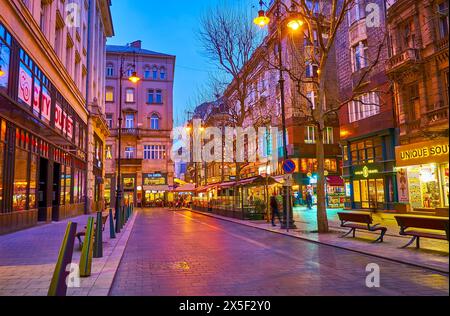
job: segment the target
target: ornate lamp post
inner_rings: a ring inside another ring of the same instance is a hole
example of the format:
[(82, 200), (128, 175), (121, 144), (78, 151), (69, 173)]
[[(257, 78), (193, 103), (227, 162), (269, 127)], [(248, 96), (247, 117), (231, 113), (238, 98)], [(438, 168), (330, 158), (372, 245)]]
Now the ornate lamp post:
[[(288, 159), (286, 120), (285, 97), (285, 85), (282, 56), (282, 36), (284, 27), (288, 27), (290, 30), (295, 31), (299, 30), (304, 23), (299, 15), (294, 14), (285, 20), (286, 24), (282, 23), (281, 0), (277, 0), (276, 14), (278, 31), (278, 43), (277, 47), (279, 75), (280, 97), (282, 120), (283, 146), (284, 159)], [(287, 229), (295, 229), (296, 227), (294, 223), (290, 187), (286, 186), (283, 187), (284, 195), (283, 204), (284, 214), (283, 218), (284, 222), (282, 226)], [(261, 8), (258, 13), (258, 17), (253, 20), (255, 24), (262, 28), (268, 25), (271, 21), (269, 17), (267, 17), (263, 7), (267, 5), (261, 0), (259, 3)]]
[[(122, 111), (122, 83), (125, 73), (123, 68), (124, 60), (123, 54), (121, 57), (121, 61), (119, 73), (119, 116), (118, 120), (119, 124), (118, 131), (118, 151), (117, 174), (116, 197), (116, 214), (120, 214), (122, 203), (122, 197), (123, 193), (122, 189), (121, 166), (122, 137), (122, 124), (123, 120)], [(131, 82), (135, 84), (141, 80), (137, 75), (137, 73), (135, 70), (136, 66), (134, 62), (134, 70), (132, 74), (128, 79)]]

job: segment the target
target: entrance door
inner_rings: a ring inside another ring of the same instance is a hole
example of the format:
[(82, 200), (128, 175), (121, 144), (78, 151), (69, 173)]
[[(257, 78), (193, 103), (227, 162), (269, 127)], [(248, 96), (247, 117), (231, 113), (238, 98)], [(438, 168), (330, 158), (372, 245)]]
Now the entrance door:
[(39, 176), (38, 199), (38, 221), (42, 221), (46, 222), (47, 220), (48, 202), (47, 204), (48, 182), (48, 160), (46, 159), (40, 158), (39, 171)]
[(61, 165), (57, 163), (54, 163), (53, 174), (52, 198), (52, 217), (53, 221), (58, 221), (59, 219), (59, 215), (60, 193), (60, 183), (61, 169)]

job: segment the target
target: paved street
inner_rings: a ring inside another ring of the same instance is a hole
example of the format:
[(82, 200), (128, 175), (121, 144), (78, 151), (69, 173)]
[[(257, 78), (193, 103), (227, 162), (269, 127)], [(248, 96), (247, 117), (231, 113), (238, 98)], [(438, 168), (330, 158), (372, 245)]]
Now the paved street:
[[(196, 296), (221, 295), (398, 295), (448, 295), (448, 275), (359, 254), (345, 250), (312, 243), (216, 219), (187, 211), (171, 211), (159, 209), (146, 209), (139, 213), (112, 288), (109, 295), (192, 295)], [(369, 263), (379, 264), (381, 271), (381, 287), (377, 289), (366, 288), (365, 282), (367, 274), (364, 270)]]

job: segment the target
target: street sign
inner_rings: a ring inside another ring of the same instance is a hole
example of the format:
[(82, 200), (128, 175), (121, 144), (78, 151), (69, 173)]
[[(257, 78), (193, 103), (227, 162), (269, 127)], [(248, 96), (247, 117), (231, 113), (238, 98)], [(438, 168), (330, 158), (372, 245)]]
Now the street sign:
[(288, 174), (284, 176), (284, 181), (283, 186), (290, 187), (292, 187), (294, 184), (293, 176), (292, 174)]
[(289, 174), (293, 174), (294, 173), (296, 169), (296, 165), (294, 161), (290, 159), (288, 159), (283, 162), (283, 167), (282, 167), (285, 173)]

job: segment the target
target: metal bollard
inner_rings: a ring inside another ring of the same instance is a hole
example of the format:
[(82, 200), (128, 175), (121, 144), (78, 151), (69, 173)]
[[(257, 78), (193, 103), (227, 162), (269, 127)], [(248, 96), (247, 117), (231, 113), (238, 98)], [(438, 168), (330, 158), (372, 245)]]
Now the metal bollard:
[(116, 224), (115, 231), (117, 234), (121, 232), (121, 225), (120, 216), (121, 212), (120, 211), (120, 207), (116, 207), (116, 213), (115, 211), (116, 217)]
[(48, 296), (66, 296), (67, 292), (67, 284), (66, 280), (69, 274), (66, 270), (69, 265), (71, 264), (72, 260), (74, 245), (77, 227), (77, 223), (69, 222), (67, 226), (65, 234), (59, 253), (58, 259), (50, 285), (48, 293)]
[(88, 277), (91, 275), (92, 259), (93, 253), (94, 231), (94, 217), (89, 217), (86, 229), (86, 233), (79, 264), (80, 270), (80, 277)]
[(96, 225), (95, 234), (94, 244), (93, 257), (96, 258), (102, 258), (103, 256), (103, 229), (102, 212), (98, 212), (97, 215)]
[(111, 239), (115, 239), (116, 238), (115, 229), (113, 214), (113, 212), (111, 208), (109, 211), (109, 217), (110, 233), (110, 237)]

